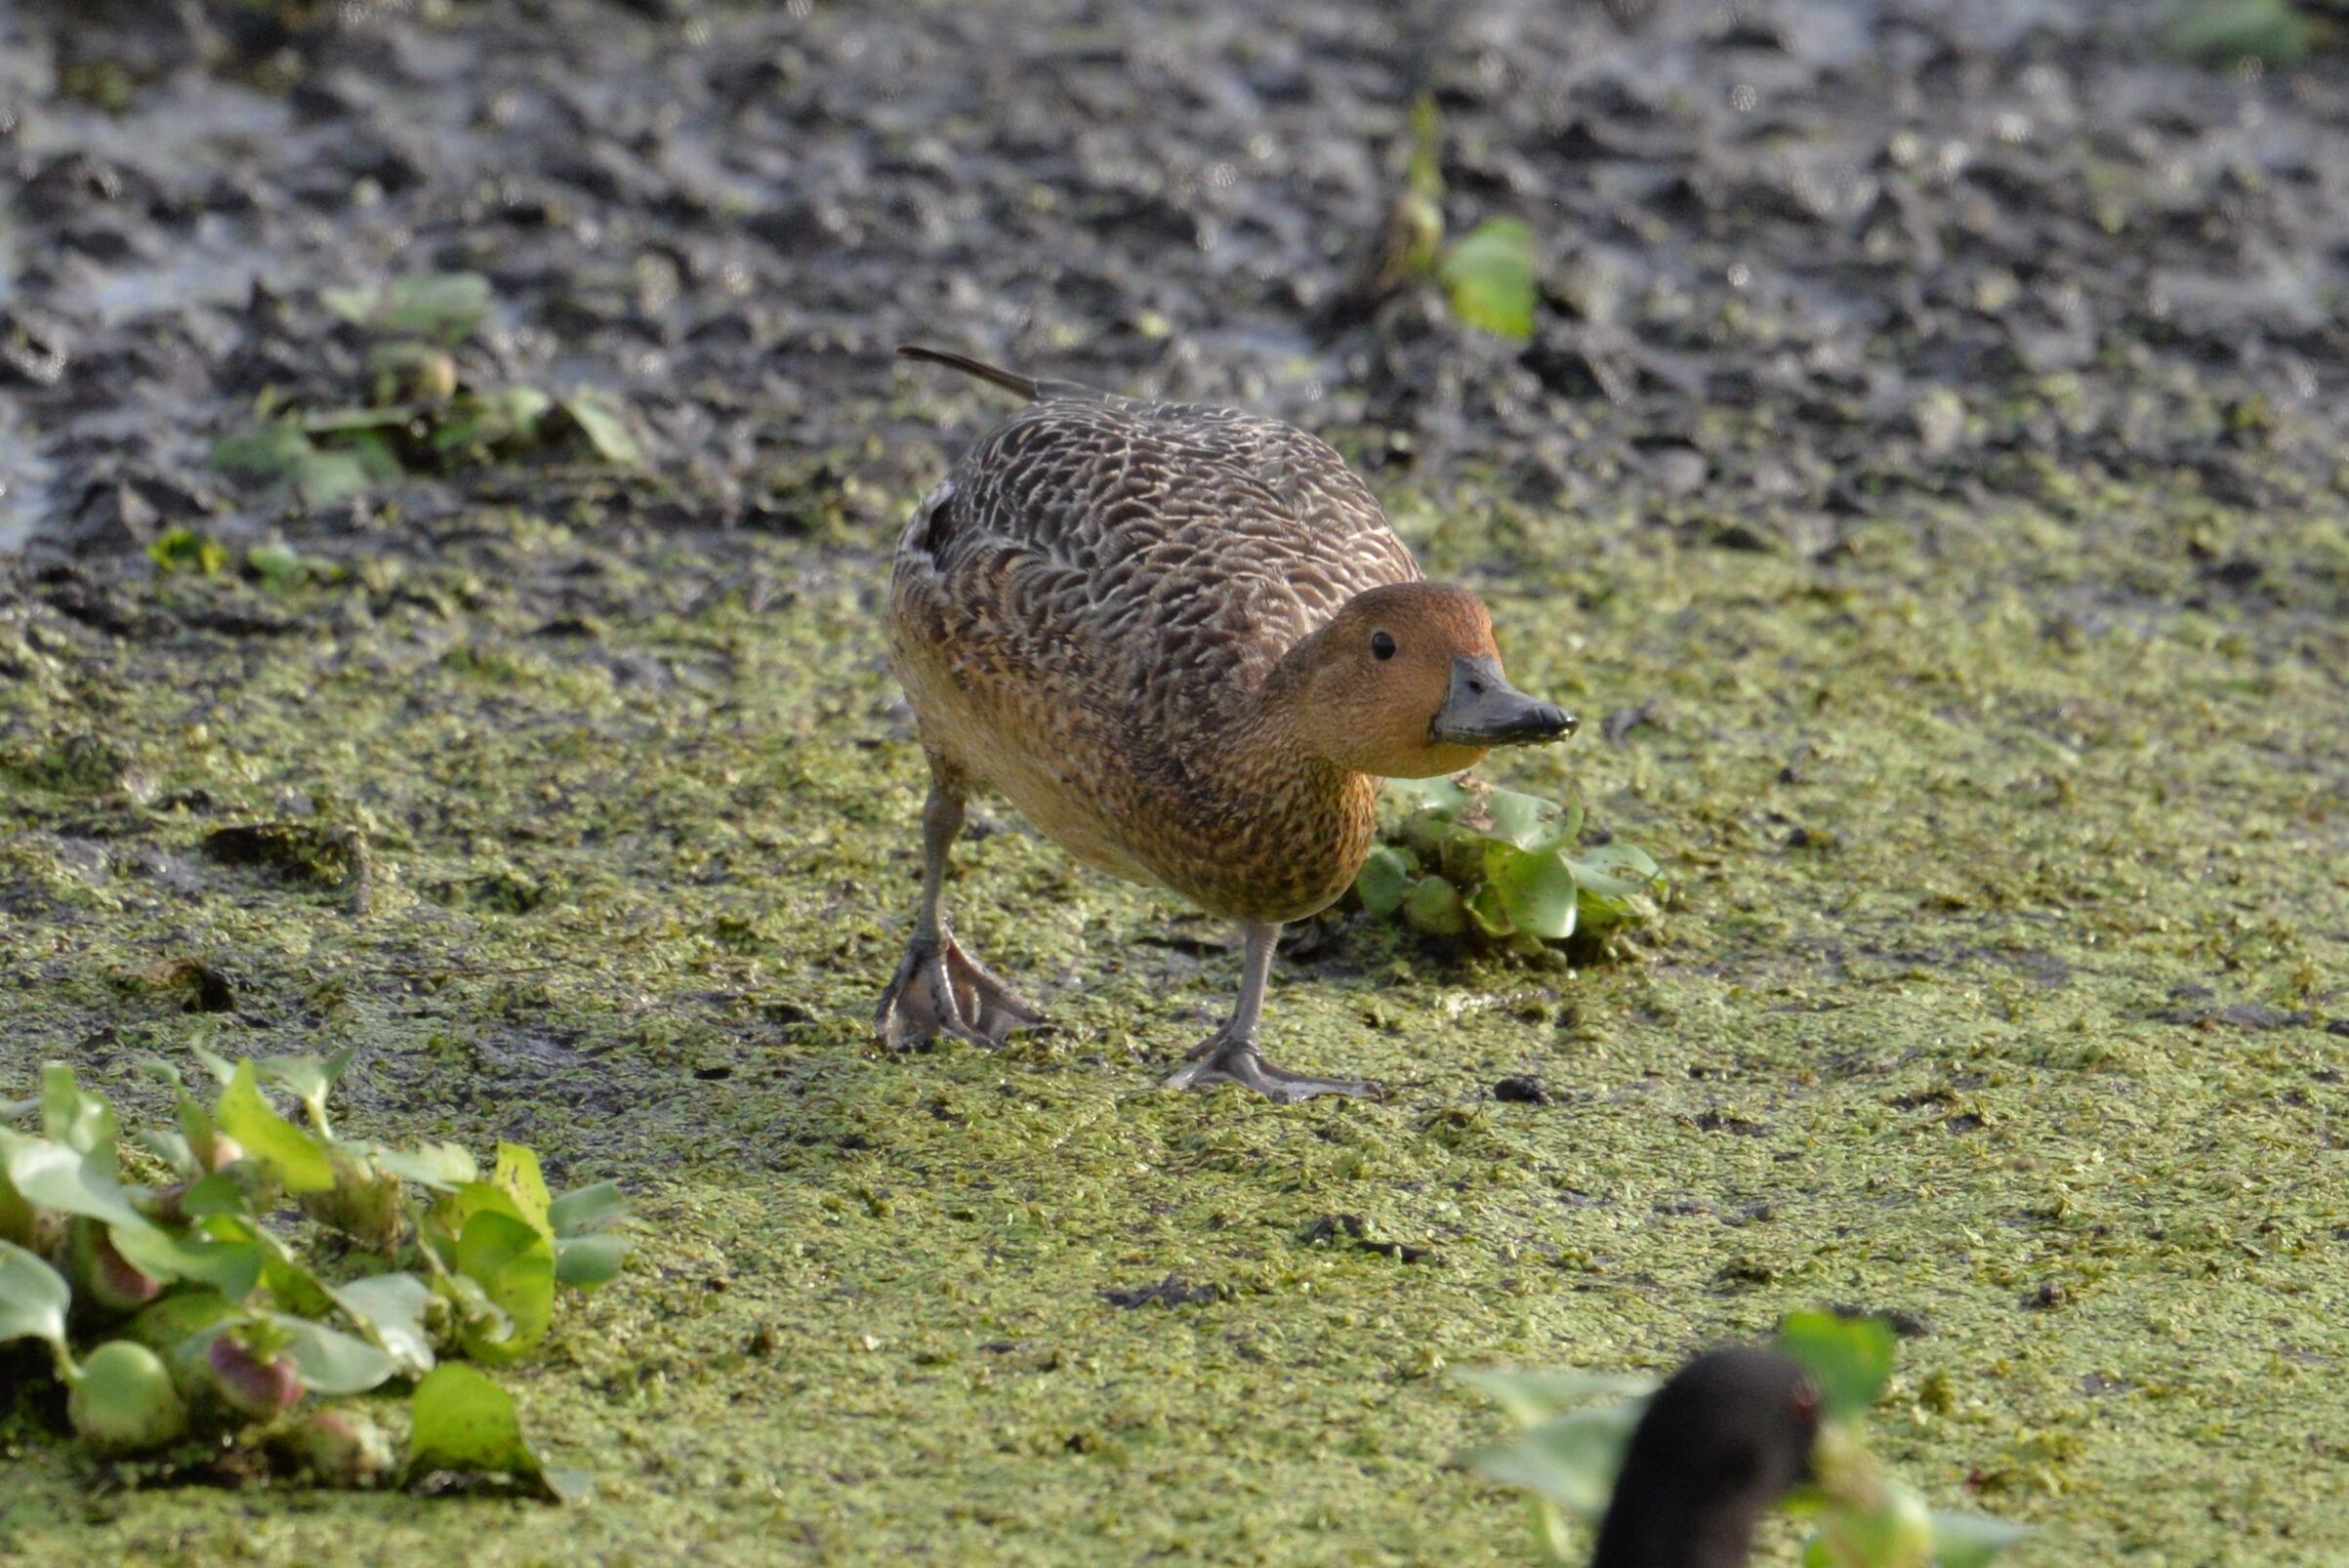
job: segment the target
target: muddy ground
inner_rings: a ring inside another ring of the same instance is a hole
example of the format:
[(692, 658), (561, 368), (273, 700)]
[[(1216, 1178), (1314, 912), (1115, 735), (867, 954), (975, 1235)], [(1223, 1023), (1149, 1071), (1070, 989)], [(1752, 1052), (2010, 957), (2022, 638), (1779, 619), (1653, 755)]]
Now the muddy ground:
[[(1496, 1362), (1644, 1369), (1822, 1301), (1914, 1316), (1879, 1441), (1935, 1500), (2038, 1522), (2023, 1563), (2308, 1563), (2347, 1551), (2349, 880), (2342, 875), (2349, 579), (2339, 290), (2349, 260), (2349, 76), (2338, 55), (2272, 70), (2166, 60), (2137, 6), (710, 6), (651, 4), (54, 7), (0, 13), (0, 1097), (57, 1055), (112, 1084), (141, 1052), (365, 1046), (351, 1115), (366, 1134), (528, 1139), (568, 1181), (618, 1176), (658, 1222), (640, 1263), (511, 1381), (555, 1457), (599, 1476), (590, 1505), (126, 1487), (62, 1453), (21, 1407), (1, 1431), (0, 1561), (423, 1561), (1516, 1562), (1531, 1556), (1519, 1506), (1446, 1463), (1500, 1422), (1448, 1369)], [(910, 337), (1120, 389), (1249, 403), (1323, 432), (1360, 464), (1428, 565), (1487, 594), (1513, 676), (1592, 721), (1569, 748), (1496, 763), (1495, 777), (1588, 801), (1594, 826), (1657, 850), (1679, 891), (1638, 954), (1542, 967), (1481, 960), (1340, 914), (1281, 966), (1269, 1017), (1279, 1060), (1392, 1081), (1389, 1101), (1281, 1108), (1151, 1087), (1226, 1003), (1236, 955), (1171, 899), (1083, 874), (998, 805), (951, 892), (971, 943), (1051, 1008), (1058, 1029), (1003, 1051), (877, 1056), (864, 1025), (911, 906), (922, 764), (875, 624), (893, 528), (1002, 399), (887, 356)], [(309, 508), (209, 461), (257, 410), (366, 405), (372, 344), (321, 293), (449, 269), (489, 279), (489, 315), (452, 353), (461, 386), (612, 393), (644, 461), (611, 463), (574, 427), (471, 447), (396, 431), (400, 475)], [(1530, 345), (1461, 331), (1431, 290), (1347, 295), (1393, 187), (1397, 133), (1421, 91), (1442, 106), (1449, 225), (1515, 214), (1540, 236), (1546, 290)], [(317, 851), (254, 865), (216, 834), (260, 822)], [(367, 897), (351, 896), (347, 829), (370, 846)], [(1539, 1078), (1549, 1105), (1494, 1099), (1505, 1076)]]

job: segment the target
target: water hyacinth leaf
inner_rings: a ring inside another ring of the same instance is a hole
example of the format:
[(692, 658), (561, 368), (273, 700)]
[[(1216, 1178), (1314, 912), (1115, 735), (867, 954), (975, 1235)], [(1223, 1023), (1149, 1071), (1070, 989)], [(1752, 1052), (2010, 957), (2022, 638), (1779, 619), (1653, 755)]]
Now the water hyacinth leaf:
[(1576, 861), (1577, 876), (1587, 888), (1608, 897), (1623, 897), (1641, 891), (1653, 886), (1661, 876), (1661, 869), (1653, 857), (1635, 846), (1624, 844), (1610, 844), (1587, 849)]
[(138, 1141), (184, 1178), (192, 1179), (202, 1174), (192, 1148), (184, 1135), (176, 1129), (141, 1128), (135, 1135)]
[(2030, 1533), (2027, 1527), (2001, 1519), (1968, 1512), (1936, 1510), (1930, 1514), (1935, 1568), (1983, 1568), (2007, 1548)]
[(1512, 935), (1514, 930), (1496, 887), (1489, 884), (1478, 888), (1462, 903), (1469, 924), (1488, 938), (1499, 939)]
[(144, 1225), (148, 1222), (131, 1206), (114, 1176), (110, 1147), (103, 1161), (96, 1153), (83, 1154), (48, 1139), (0, 1129), (0, 1164), (4, 1164), (11, 1186), (33, 1206), (119, 1224)]
[(85, 1361), (68, 1398), (68, 1415), (76, 1433), (101, 1454), (133, 1454), (174, 1442), (186, 1432), (187, 1411), (162, 1359), (148, 1346), (127, 1340), (113, 1340), (98, 1347)]
[(41, 1102), (44, 1136), (75, 1152), (96, 1158), (110, 1177), (118, 1173), (115, 1150), (120, 1126), (110, 1105), (103, 1097), (79, 1090), (72, 1067), (62, 1062), (50, 1062), (43, 1067)]
[(330, 1288), (335, 1302), (397, 1362), (400, 1376), (420, 1377), (433, 1369), (436, 1359), (426, 1318), (435, 1295), (428, 1284), (411, 1272), (395, 1272), (360, 1278)]
[(1604, 1513), (1632, 1430), (1645, 1408), (1645, 1400), (1626, 1400), (1550, 1419), (1511, 1438), (1475, 1451), (1465, 1457), (1468, 1466), (1491, 1482), (1522, 1488), (1593, 1522)]
[(1371, 849), (1356, 880), (1356, 891), (1366, 911), (1375, 917), (1384, 918), (1399, 908), (1417, 873), (1416, 861), (1405, 851), (1381, 846)]
[(621, 1273), (629, 1249), (625, 1238), (607, 1234), (557, 1238), (555, 1243), (557, 1282), (565, 1287), (589, 1292), (609, 1282)]
[(255, 1066), (250, 1062), (239, 1063), (213, 1108), (214, 1120), (252, 1156), (266, 1164), (289, 1192), (322, 1191), (333, 1187), (334, 1175), (325, 1150), (314, 1137), (270, 1108), (260, 1093)]
[(1819, 1386), (1825, 1416), (1831, 1420), (1852, 1420), (1861, 1417), (1875, 1401), (1889, 1378), (1895, 1354), (1895, 1335), (1890, 1323), (1878, 1316), (1845, 1317), (1834, 1312), (1791, 1313), (1782, 1323), (1776, 1339), (1776, 1348), (1800, 1363)]
[(405, 1151), (374, 1146), (367, 1151), (378, 1168), (432, 1190), (448, 1193), (465, 1183), (478, 1181), (478, 1166), (471, 1153), (456, 1144), (433, 1141)]
[(249, 1216), (252, 1210), (252, 1198), (232, 1176), (216, 1172), (191, 1184), (182, 1196), (180, 1202), (181, 1211), (193, 1219), (216, 1215), (232, 1216)]
[(462, 1337), (467, 1355), (494, 1364), (514, 1360), (536, 1348), (552, 1322), (556, 1274), (554, 1248), (550, 1238), (518, 1217), (485, 1208), (470, 1216), (454, 1249), (457, 1272), (476, 1282), (486, 1297), (512, 1320), (503, 1333), (469, 1322)]
[(271, 1312), (265, 1317), (284, 1338), (285, 1347), (306, 1389), (328, 1397), (359, 1393), (380, 1385), (400, 1371), (398, 1359), (382, 1347), (303, 1317)]
[(451, 1239), (460, 1235), (475, 1213), (488, 1212), (502, 1214), (521, 1224), (528, 1225), (528, 1220), (511, 1193), (492, 1182), (475, 1180), (461, 1183), (437, 1201), (432, 1210), (432, 1217)]
[(211, 450), (211, 466), (236, 478), (259, 484), (284, 481), (293, 468), (316, 450), (306, 433), (293, 422), (274, 421), (250, 427), (221, 439)]
[(321, 1316), (332, 1310), (332, 1300), (314, 1274), (280, 1248), (265, 1258), (263, 1282), (269, 1294), (282, 1308), (307, 1316)]
[(374, 312), (383, 295), (382, 285), (362, 285), (351, 288), (320, 290), (320, 303), (344, 320), (354, 325), (365, 325)]
[(598, 455), (615, 467), (632, 468), (640, 466), (642, 457), (623, 407), (610, 393), (595, 388), (582, 388), (562, 400), (562, 409), (580, 429)]
[(45, 1341), (62, 1359), (66, 1354), (65, 1321), (72, 1295), (65, 1279), (42, 1258), (12, 1243), (0, 1241), (0, 1342), (27, 1337)]
[(355, 1055), (356, 1047), (347, 1047), (330, 1056), (285, 1055), (259, 1058), (254, 1065), (258, 1077), (286, 1090), (303, 1102), (321, 1137), (329, 1135), (325, 1108), (326, 1097)]
[(1561, 940), (1574, 933), (1581, 891), (1575, 876), (1561, 852), (1554, 848), (1531, 853), (1506, 844), (1488, 844), (1485, 854), (1486, 877), (1510, 924), (1518, 929), (1547, 940)]
[(553, 1200), (549, 1207), (548, 1217), (556, 1237), (577, 1237), (617, 1225), (629, 1217), (628, 1203), (616, 1182), (606, 1180), (572, 1189)]
[(231, 1299), (241, 1299), (257, 1287), (266, 1269), (268, 1254), (256, 1241), (218, 1238), (194, 1227), (182, 1236), (152, 1224), (127, 1225), (116, 1223), (108, 1233), (114, 1247), (129, 1263), (155, 1278), (192, 1280), (211, 1287)]
[(1448, 813), (1458, 813), (1470, 800), (1470, 793), (1461, 782), (1459, 776), (1439, 776), (1425, 779), (1389, 779), (1384, 781), (1387, 789), (1416, 801), (1422, 806)]
[(1655, 1390), (1658, 1381), (1651, 1377), (1565, 1371), (1524, 1371), (1501, 1369), (1472, 1369), (1460, 1372), (1460, 1380), (1499, 1402), (1521, 1424), (1530, 1426), (1597, 1399), (1644, 1399)]
[(1821, 1512), (1819, 1534), (1805, 1553), (1806, 1563), (1815, 1559), (1833, 1568), (1934, 1568), (1934, 1543), (1931, 1517), (1919, 1495), (1898, 1479), (1886, 1479), (1876, 1488), (1872, 1501), (1831, 1498)]
[(1437, 268), (1455, 314), (1466, 325), (1502, 337), (1521, 340), (1532, 336), (1538, 285), (1538, 254), (1532, 229), (1520, 220), (1497, 217), (1484, 222), (1447, 250)]
[(524, 1145), (501, 1141), (497, 1147), (491, 1183), (513, 1198), (519, 1217), (543, 1233), (551, 1236), (555, 1233), (548, 1217), (551, 1200), (535, 1151)]
[(1444, 878), (1430, 875), (1422, 878), (1414, 885), (1403, 905), (1404, 920), (1416, 928), (1432, 935), (1460, 935), (1467, 929), (1467, 916), (1458, 889)]
[(542, 1467), (525, 1441), (513, 1398), (484, 1373), (462, 1364), (444, 1363), (420, 1382), (412, 1397), (411, 1474), (421, 1475), (436, 1469), (495, 1472), (536, 1478)]
[(0, 1240), (20, 1244), (29, 1243), (35, 1240), (36, 1214), (31, 1204), (19, 1193), (7, 1176), (4, 1163), (0, 1163)]
[(489, 313), (493, 299), (488, 279), (474, 272), (423, 274), (394, 280), (384, 288), (360, 323), (385, 334), (433, 338), (452, 347), (473, 334)]
[(1566, 809), (1555, 803), (1514, 791), (1495, 789), (1477, 805), (1460, 814), (1460, 823), (1491, 839), (1530, 851), (1555, 847), (1570, 832)]
[(2303, 60), (2310, 46), (2310, 21), (2287, 0), (2182, 0), (2171, 6), (2168, 19), (2158, 34), (2161, 48), (2176, 59), (2232, 67), (2247, 60), (2286, 66)]

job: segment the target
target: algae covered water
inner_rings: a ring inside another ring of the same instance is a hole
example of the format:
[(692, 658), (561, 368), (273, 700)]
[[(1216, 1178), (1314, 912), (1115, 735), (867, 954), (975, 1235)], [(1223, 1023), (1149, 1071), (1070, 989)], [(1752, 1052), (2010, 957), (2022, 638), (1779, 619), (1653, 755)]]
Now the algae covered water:
[[(543, 1449), (598, 1478), (589, 1504), (132, 1485), (70, 1457), (37, 1405), (8, 1411), (0, 1562), (463, 1561), (1524, 1562), (1521, 1506), (1449, 1462), (1505, 1424), (1452, 1370), (1497, 1363), (1646, 1371), (1822, 1303), (1892, 1310), (1913, 1327), (1876, 1430), (1930, 1499), (2037, 1523), (2019, 1563), (2307, 1563), (2342, 1553), (2349, 886), (2342, 881), (2348, 523), (2339, 487), (2339, 59), (2216, 71), (2155, 54), (2121, 8), (1308, 8), (485, 6), (179, 9), (139, 29), (29, 5), (7, 17), (5, 147), (20, 175), (0, 240), (0, 522), (22, 547), (0, 569), (0, 1098), (60, 1056), (134, 1104), (138, 1055), (361, 1048), (341, 1119), (371, 1135), (531, 1142), (565, 1186), (615, 1176), (655, 1223), (637, 1263), (508, 1378)], [(1286, 1107), (1154, 1088), (1227, 1002), (1237, 954), (1174, 901), (1085, 874), (999, 805), (958, 857), (957, 921), (1059, 1024), (997, 1052), (875, 1053), (867, 1031), (915, 894), (923, 768), (878, 633), (886, 540), (997, 403), (889, 361), (911, 335), (1118, 389), (1237, 401), (1309, 425), (1349, 453), (1428, 566), (1486, 597), (1512, 678), (1584, 713), (1582, 737), (1496, 772), (1659, 854), (1677, 891), (1649, 942), (1608, 959), (1489, 961), (1341, 912), (1278, 963), (1267, 1050), (1384, 1078), (1387, 1101)], [(583, 426), (469, 446), (395, 433), (400, 478), (309, 509), (210, 463), (258, 407), (370, 406), (380, 344), (322, 293), (457, 271), (488, 280), (485, 314), (450, 351), (459, 385), (608, 394), (642, 460), (612, 462)], [(1426, 290), (1335, 309), (1391, 188), (1390, 149), (1422, 90), (1445, 120), (1445, 224), (1521, 216), (1540, 239), (1545, 291), (1530, 343), (1463, 333)]]

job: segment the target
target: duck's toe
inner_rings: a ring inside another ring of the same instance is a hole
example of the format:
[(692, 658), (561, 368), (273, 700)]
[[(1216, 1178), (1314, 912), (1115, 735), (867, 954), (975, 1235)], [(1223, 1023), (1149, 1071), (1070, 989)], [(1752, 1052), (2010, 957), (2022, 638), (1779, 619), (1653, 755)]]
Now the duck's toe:
[(1165, 1080), (1166, 1089), (1201, 1091), (1231, 1082), (1280, 1102), (1294, 1103), (1321, 1095), (1339, 1095), (1369, 1098), (1382, 1098), (1381, 1087), (1371, 1081), (1327, 1078), (1294, 1072), (1266, 1061), (1253, 1035), (1237, 1035), (1221, 1030), (1188, 1052), (1188, 1064)]
[(877, 1010), (876, 1031), (885, 1049), (909, 1050), (946, 1034), (990, 1047), (1000, 1047), (1012, 1031), (1044, 1022), (1044, 1013), (1014, 996), (994, 973), (969, 957), (949, 932), (935, 942), (912, 941)]

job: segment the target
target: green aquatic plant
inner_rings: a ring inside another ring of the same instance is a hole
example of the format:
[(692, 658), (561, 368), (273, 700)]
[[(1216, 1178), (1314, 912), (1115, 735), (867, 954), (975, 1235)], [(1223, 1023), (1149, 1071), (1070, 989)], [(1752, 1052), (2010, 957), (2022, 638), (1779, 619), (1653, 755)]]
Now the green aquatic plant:
[[(1980, 1514), (1935, 1510), (1868, 1450), (1862, 1424), (1891, 1376), (1895, 1332), (1882, 1317), (1807, 1311), (1785, 1318), (1772, 1347), (1802, 1365), (1819, 1391), (1821, 1424), (1811, 1465), (1814, 1480), (1786, 1495), (1782, 1507), (1816, 1519), (1816, 1533), (1803, 1553), (1804, 1568), (1983, 1568), (2025, 1533), (2023, 1527)], [(1655, 1380), (1581, 1373), (1484, 1369), (1463, 1372), (1463, 1380), (1497, 1400), (1521, 1430), (1465, 1456), (1466, 1465), (1488, 1480), (1531, 1493), (1538, 1540), (1548, 1562), (1575, 1562), (1569, 1517), (1594, 1528), (1603, 1517), (1630, 1436), (1658, 1383)]]
[[(501, 1364), (530, 1354), (549, 1333), (560, 1287), (589, 1291), (616, 1277), (626, 1257), (627, 1205), (609, 1181), (553, 1196), (530, 1148), (502, 1142), (486, 1179), (469, 1152), (446, 1143), (402, 1150), (335, 1133), (326, 1100), (353, 1052), (230, 1062), (197, 1050), (218, 1091), (206, 1103), (168, 1062), (143, 1063), (173, 1094), (174, 1126), (139, 1130), (134, 1143), (163, 1181), (127, 1180), (117, 1112), (61, 1062), (46, 1067), (37, 1098), (1, 1108), (0, 1121), (38, 1117), (38, 1134), (0, 1127), (0, 1341), (28, 1338), (48, 1344), (73, 1431), (95, 1455), (151, 1457), (170, 1470), (174, 1446), (189, 1435), (264, 1447), (291, 1472), (322, 1483), (371, 1484), (393, 1472), (389, 1440), (368, 1410), (326, 1402), (414, 1387), (409, 1476), (449, 1469), (493, 1471), (553, 1496), (576, 1493), (578, 1479), (546, 1470), (524, 1442), (511, 1399), (486, 1377), (447, 1358)], [(300, 1121), (271, 1104), (265, 1084), (299, 1102)]]
[(1366, 910), (1379, 917), (1396, 914), (1427, 934), (1469, 938), (1529, 955), (1550, 942), (1655, 918), (1666, 884), (1661, 869), (1646, 851), (1622, 843), (1578, 846), (1584, 817), (1579, 804), (1565, 805), (1463, 775), (1449, 778), (1388, 781), (1388, 789), (1413, 806), (1371, 852), (1357, 878), (1356, 890)]
[(464, 462), (489, 462), (576, 438), (600, 461), (615, 468), (640, 468), (644, 457), (626, 407), (608, 392), (587, 386), (559, 395), (529, 384), (483, 386), (469, 378), (455, 351), (475, 334), (496, 305), (487, 280), (476, 273), (428, 273), (358, 288), (321, 291), (319, 302), (368, 340), (366, 364), (373, 381), (365, 403), (310, 408), (290, 406), (275, 388), (265, 389), (252, 423), (216, 443), (213, 466), (269, 494), (313, 509), (342, 505), (365, 493), (397, 484), (410, 471), (438, 472)]
[(1418, 279), (1438, 284), (1455, 318), (1464, 325), (1510, 340), (1531, 338), (1539, 296), (1539, 254), (1532, 228), (1519, 219), (1497, 215), (1447, 245), (1442, 172), (1443, 128), (1433, 97), (1422, 94), (1413, 104), (1402, 144), (1403, 176), (1377, 237), (1339, 297), (1346, 310), (1364, 311)]

